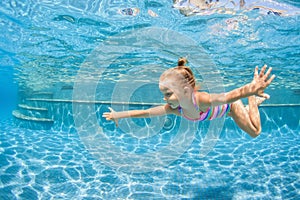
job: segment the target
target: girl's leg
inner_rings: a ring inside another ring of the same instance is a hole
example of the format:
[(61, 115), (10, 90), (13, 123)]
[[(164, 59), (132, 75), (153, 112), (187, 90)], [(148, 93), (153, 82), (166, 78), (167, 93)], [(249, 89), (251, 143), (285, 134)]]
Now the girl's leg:
[(248, 99), (249, 106), (245, 107), (242, 102), (243, 101), (239, 100), (233, 103), (231, 108), (231, 112), (229, 114), (234, 120), (239, 127), (246, 132), (252, 137), (255, 137), (259, 135), (261, 131), (261, 127), (260, 116), (258, 108), (258, 105), (263, 101), (262, 99), (258, 99), (257, 100), (255, 96), (249, 96)]

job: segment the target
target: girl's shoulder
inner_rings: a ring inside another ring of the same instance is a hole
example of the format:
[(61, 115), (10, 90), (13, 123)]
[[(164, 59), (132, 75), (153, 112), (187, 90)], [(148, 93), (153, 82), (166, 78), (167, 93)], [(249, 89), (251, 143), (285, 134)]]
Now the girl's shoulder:
[(196, 98), (197, 99), (201, 101), (202, 100), (207, 99), (205, 98), (209, 97), (209, 93), (204, 91), (195, 91), (194, 94)]
[(211, 101), (210, 94), (208, 92), (202, 91), (197, 91), (193, 94), (195, 94), (195, 98), (197, 102), (198, 107), (199, 105), (200, 110), (205, 110), (209, 107), (210, 107), (211, 104), (210, 99)]

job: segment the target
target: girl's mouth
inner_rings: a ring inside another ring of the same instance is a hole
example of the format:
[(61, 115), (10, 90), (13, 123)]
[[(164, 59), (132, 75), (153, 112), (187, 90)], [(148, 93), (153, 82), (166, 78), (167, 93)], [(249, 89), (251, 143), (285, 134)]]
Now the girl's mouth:
[(168, 102), (169, 106), (173, 109), (176, 109), (178, 107), (174, 105), (175, 104), (169, 103)]

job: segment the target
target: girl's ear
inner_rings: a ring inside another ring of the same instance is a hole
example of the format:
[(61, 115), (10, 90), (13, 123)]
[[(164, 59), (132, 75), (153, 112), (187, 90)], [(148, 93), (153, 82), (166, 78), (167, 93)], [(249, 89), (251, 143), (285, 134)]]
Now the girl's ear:
[(184, 89), (184, 95), (189, 95), (191, 92), (191, 87), (185, 86)]

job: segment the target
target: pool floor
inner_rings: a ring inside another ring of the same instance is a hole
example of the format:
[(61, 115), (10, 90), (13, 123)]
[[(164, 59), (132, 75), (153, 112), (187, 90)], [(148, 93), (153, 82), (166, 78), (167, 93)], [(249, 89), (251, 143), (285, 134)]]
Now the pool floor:
[(152, 172), (135, 174), (123, 172), (109, 167), (91, 156), (81, 141), (77, 133), (71, 133), (49, 130), (30, 130), (16, 127), (11, 119), (0, 122), (1, 137), (0, 146), (0, 199), (7, 199), (300, 199), (299, 162), (300, 158), (299, 145), (299, 131), (292, 130), (285, 126), (272, 129), (268, 132), (263, 132), (257, 139), (251, 139), (239, 130), (224, 129), (217, 144), (209, 154), (203, 158), (199, 158), (199, 142), (196, 138), (189, 149), (177, 160), (169, 165), (156, 170)]

